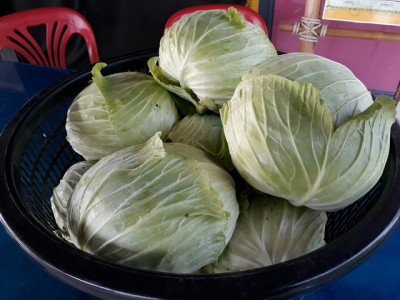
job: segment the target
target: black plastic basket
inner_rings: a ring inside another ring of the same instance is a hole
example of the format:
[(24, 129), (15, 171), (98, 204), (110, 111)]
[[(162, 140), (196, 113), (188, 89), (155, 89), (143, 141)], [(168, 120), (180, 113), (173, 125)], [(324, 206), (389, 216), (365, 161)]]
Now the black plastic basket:
[[(129, 268), (104, 261), (78, 249), (59, 237), (57, 227), (50, 206), (52, 191), (70, 165), (82, 159), (71, 148), (65, 138), (66, 134), (64, 126), (67, 110), (74, 97), (88, 84), (91, 77), (90, 68), (72, 75), (44, 90), (31, 99), (11, 120), (0, 136), (0, 180), (1, 194), (0, 211), (3, 225), (14, 240), (36, 261), (56, 277), (79, 289), (103, 298), (165, 299), (253, 299), (297, 297), (325, 285), (346, 272), (366, 257), (389, 235), (399, 221), (400, 203), (399, 167), (400, 157), (400, 129), (397, 123), (392, 128), (390, 154), (382, 177), (373, 189), (351, 206), (339, 211), (329, 213), (326, 234), (327, 245), (309, 254), (287, 262), (268, 267), (247, 271), (214, 275), (189, 275), (162, 273)], [(154, 54), (129, 55), (110, 61), (104, 71), (108, 74), (127, 70), (147, 72), (147, 60)]]

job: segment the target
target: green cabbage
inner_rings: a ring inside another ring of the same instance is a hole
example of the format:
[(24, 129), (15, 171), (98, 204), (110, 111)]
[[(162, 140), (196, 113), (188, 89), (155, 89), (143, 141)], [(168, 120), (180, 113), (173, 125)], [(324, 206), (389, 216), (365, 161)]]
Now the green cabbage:
[(233, 167), (229, 153), (229, 151), (223, 131), (222, 123), (219, 115), (213, 114), (194, 114), (185, 116), (184, 118), (175, 124), (168, 136), (168, 140), (187, 144), (191, 145), (203, 150), (220, 163), (229, 171), (233, 169)]
[(214, 260), (220, 255), (233, 234), (238, 214), (238, 207), (233, 179), (228, 173), (207, 158), (204, 152), (192, 146), (178, 143), (163, 143), (157, 134), (145, 143), (120, 150), (101, 159), (82, 176), (73, 193), (68, 205), (67, 225), (71, 240), (78, 248), (112, 262), (140, 268), (181, 273), (192, 273)]
[(50, 200), (52, 210), (56, 223), (58, 226), (61, 234), (65, 239), (69, 240), (69, 235), (66, 223), (67, 215), (67, 207), (73, 192), (76, 185), (79, 181), (81, 177), (94, 163), (94, 161), (82, 161), (72, 165), (64, 174), (58, 185), (53, 189), (53, 194)]
[(202, 270), (207, 273), (214, 273), (231, 272), (247, 270), (268, 266), (290, 260), (299, 257), (317, 249), (325, 245), (324, 236), (327, 217), (325, 212), (315, 210), (304, 207), (296, 207), (291, 205), (288, 201), (265, 194), (263, 195), (252, 194), (246, 202), (247, 206), (240, 213), (234, 233), (231, 239), (223, 253), (216, 263), (209, 265)]
[(289, 53), (276, 56), (262, 62), (243, 75), (243, 79), (249, 79), (258, 77), (261, 75), (275, 74), (297, 82), (308, 82), (314, 85), (320, 92), (320, 96), (332, 114), (335, 127), (339, 126), (348, 120), (362, 112), (370, 106), (373, 102), (371, 94), (363, 83), (345, 66), (339, 63), (317, 55), (309, 53)]
[(127, 146), (116, 134), (114, 127), (110, 123), (109, 117), (104, 98), (96, 84), (91, 83), (79, 93), (73, 101), (68, 110), (65, 128), (67, 133), (66, 139), (74, 150), (88, 160), (97, 160), (104, 156)]
[(178, 115), (173, 96), (167, 91), (158, 85), (151, 76), (138, 72), (123, 72), (117, 73), (107, 76), (102, 76), (101, 69), (107, 65), (103, 63), (98, 63), (93, 68), (92, 72), (93, 76), (93, 80), (103, 94), (109, 114), (110, 121), (116, 130), (116, 134), (128, 145), (134, 145), (142, 143), (146, 141), (157, 132), (161, 130), (161, 138), (165, 139), (171, 129), (178, 119)]
[(263, 30), (258, 26), (246, 21), (243, 17), (235, 8), (231, 7), (228, 11), (219, 9), (213, 10), (198, 11), (183, 16), (170, 27), (166, 31), (160, 42), (159, 57), (154, 57), (148, 61), (149, 67), (156, 80), (166, 88), (192, 103), (196, 108), (198, 112), (202, 113), (209, 109), (215, 112), (227, 101), (231, 98), (242, 74), (258, 63), (277, 54), (274, 47)]
[(342, 208), (354, 202), (370, 190), (381, 176), (387, 160), (390, 144), (390, 129), (395, 120), (396, 110), (394, 100), (386, 96), (378, 97), (368, 109), (338, 127), (334, 126), (332, 115), (321, 98), (319, 92), (312, 84), (295, 82), (275, 74), (243, 80), (238, 86), (232, 99), (220, 111), (225, 134), (234, 166), (244, 179), (255, 188), (265, 193), (287, 199), (295, 206), (304, 205), (311, 208), (323, 210), (334, 210)]
[(66, 123), (67, 139), (74, 150), (88, 160), (97, 160), (119, 149), (145, 142), (158, 131), (162, 132), (161, 138), (165, 139), (172, 127), (178, 120), (178, 112), (174, 100), (174, 96), (157, 84), (151, 76), (137, 72), (119, 72), (104, 77), (101, 73), (101, 69), (107, 64), (98, 63), (92, 68), (93, 82), (75, 98), (68, 111)]

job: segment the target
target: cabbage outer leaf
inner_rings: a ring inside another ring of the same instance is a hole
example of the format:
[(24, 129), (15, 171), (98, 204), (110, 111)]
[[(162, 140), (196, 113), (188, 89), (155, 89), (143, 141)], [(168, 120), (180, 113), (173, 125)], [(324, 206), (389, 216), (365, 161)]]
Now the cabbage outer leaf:
[(178, 112), (172, 95), (166, 90), (156, 83), (154, 79), (150, 76), (139, 72), (124, 72), (116, 73), (106, 76), (101, 75), (101, 69), (107, 65), (104, 63), (98, 63), (92, 68), (93, 80), (100, 90), (104, 97), (110, 120), (115, 129), (117, 135), (123, 142), (129, 146), (144, 143), (158, 131), (162, 132), (161, 138), (165, 139), (171, 129), (178, 119)]
[(81, 177), (95, 162), (93, 161), (82, 161), (72, 165), (65, 173), (57, 186), (53, 190), (53, 194), (50, 200), (53, 213), (56, 222), (60, 230), (61, 235), (66, 239), (69, 240), (69, 235), (67, 227), (67, 207), (73, 192), (76, 185), (79, 181)]
[[(214, 102), (204, 103), (206, 101), (197, 101), (195, 95), (191, 91), (187, 91), (181, 87), (172, 82), (163, 75), (162, 71), (158, 65), (159, 57), (153, 57), (148, 60), (147, 64), (150, 71), (155, 81), (161, 86), (167, 90), (173, 93), (179, 97), (176, 101), (178, 101), (177, 106), (186, 114), (192, 114), (197, 112), (201, 114), (209, 110), (218, 111), (218, 110)], [(189, 101), (190, 104), (184, 101), (180, 101), (178, 100), (183, 99)], [(190, 108), (192, 104), (195, 109)], [(207, 105), (210, 107), (208, 109)]]
[(91, 83), (86, 87), (77, 95), (68, 109), (66, 123), (65, 127), (67, 134), (66, 138), (74, 151), (81, 155), (87, 160), (97, 160), (104, 156), (128, 146), (128, 145), (117, 136), (114, 128), (110, 121), (108, 111), (105, 104), (105, 99), (95, 83)]
[(390, 144), (390, 130), (395, 118), (396, 113), (394, 100), (387, 97), (379, 97), (368, 109), (336, 128), (334, 127), (332, 115), (319, 96), (319, 92), (311, 83), (298, 83), (276, 75), (268, 75), (245, 80), (239, 85), (231, 101), (227, 103), (221, 111), (221, 117), (232, 160), (237, 170), (247, 182), (260, 191), (287, 199), (295, 206), (304, 205), (314, 209), (327, 210), (334, 210), (342, 208), (354, 202), (374, 186), (382, 174), (388, 155)]
[(248, 206), (240, 213), (234, 233), (227, 247), (217, 262), (210, 266), (204, 268), (205, 272), (217, 273), (243, 271), (272, 265), (294, 259), (311, 252), (325, 245), (324, 236), (327, 217), (325, 212), (311, 209), (304, 207), (296, 207), (290, 204), (288, 201), (265, 194), (259, 195), (253, 194), (248, 201)]
[(191, 145), (201, 149), (217, 160), (225, 169), (229, 171), (233, 170), (233, 167), (225, 137), (223, 133), (223, 126), (219, 115), (213, 114), (194, 114), (185, 116), (184, 118), (175, 124), (168, 136), (168, 139), (175, 143), (183, 143)]
[(201, 150), (191, 146), (182, 144), (163, 144), (157, 134), (144, 144), (129, 147), (114, 153), (102, 159), (84, 174), (75, 189), (68, 207), (68, 227), (73, 243), (79, 248), (109, 261), (135, 267), (163, 271), (182, 273), (190, 273), (215, 260), (223, 251), (233, 232), (238, 214), (238, 210), (233, 180), (228, 173), (210, 161)]
[(308, 82), (314, 85), (320, 92), (320, 96), (332, 114), (335, 127), (339, 126), (348, 120), (357, 115), (369, 107), (373, 102), (372, 96), (364, 84), (345, 66), (339, 63), (315, 54), (307, 53), (298, 53), (294, 52), (276, 56), (262, 62), (254, 67), (242, 76), (243, 80), (257, 77), (261, 75), (275, 74), (297, 82)]
[(187, 115), (175, 125), (167, 137), (173, 142), (179, 142), (196, 146), (202, 149), (207, 149), (211, 153), (218, 153), (222, 144), (221, 138), (222, 126), (221, 118), (217, 115), (213, 114), (199, 115), (201, 114), (194, 114), (192, 115)]

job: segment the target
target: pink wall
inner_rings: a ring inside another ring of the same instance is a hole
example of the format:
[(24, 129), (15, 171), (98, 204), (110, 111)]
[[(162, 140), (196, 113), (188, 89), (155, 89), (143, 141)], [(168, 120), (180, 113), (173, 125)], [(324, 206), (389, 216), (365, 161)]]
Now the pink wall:
[[(374, 41), (368, 40), (334, 37), (326, 36), (320, 39), (315, 47), (315, 54), (323, 56), (341, 63), (348, 67), (369, 89), (391, 92), (395, 91), (400, 79), (400, 43), (396, 42)], [(299, 51), (299, 38), (290, 32), (279, 31), (279, 22), (288, 22), (293, 23), (299, 21), (304, 14), (304, 10), (305, 0), (275, 0), (275, 9), (273, 30), (271, 39), (277, 50), (284, 52), (294, 52)], [(347, 28), (391, 32), (400, 33), (400, 27), (396, 26), (389, 26), (370, 24), (364, 24), (336, 21), (323, 20), (323, 24), (327, 24), (329, 31), (329, 26), (339, 28)], [(321, 6), (321, 14), (323, 7), (323, 3)]]

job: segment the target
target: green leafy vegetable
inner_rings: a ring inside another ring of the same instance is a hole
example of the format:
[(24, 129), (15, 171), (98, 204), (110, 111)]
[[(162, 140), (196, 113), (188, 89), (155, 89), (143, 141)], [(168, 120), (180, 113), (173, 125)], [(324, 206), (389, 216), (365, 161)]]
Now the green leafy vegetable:
[(205, 273), (214, 273), (233, 272), (254, 269), (284, 262), (299, 257), (317, 249), (325, 245), (324, 236), (327, 217), (325, 212), (313, 210), (305, 207), (296, 207), (291, 205), (288, 201), (265, 194), (262, 195), (252, 194), (247, 201), (247, 206), (240, 213), (235, 231), (229, 243), (218, 261), (204, 268)]
[(276, 56), (262, 62), (243, 75), (243, 79), (249, 79), (258, 77), (261, 75), (275, 74), (297, 82), (307, 82), (313, 84), (320, 92), (320, 96), (332, 114), (335, 127), (339, 126), (348, 120), (362, 112), (370, 106), (373, 102), (371, 94), (362, 82), (345, 66), (339, 63), (315, 54), (307, 53), (298, 53), (294, 52)]
[(98, 63), (93, 68), (92, 72), (93, 76), (93, 80), (103, 94), (111, 123), (114, 127), (119, 138), (124, 141), (127, 145), (134, 145), (142, 143), (146, 141), (158, 131), (162, 131), (161, 138), (165, 139), (172, 127), (178, 121), (178, 114), (173, 97), (170, 93), (158, 85), (151, 76), (138, 72), (121, 72), (106, 76), (101, 75), (101, 69), (107, 65), (103, 63)]
[(178, 143), (163, 143), (157, 134), (145, 143), (123, 149), (101, 159), (81, 177), (69, 202), (67, 224), (71, 240), (78, 248), (113, 262), (135, 267), (163, 271), (186, 273), (194, 272), (205, 265), (215, 260), (222, 252), (232, 235), (238, 214), (238, 207), (233, 179), (228, 173), (207, 158), (204, 152), (192, 146)]
[(287, 199), (295, 206), (304, 205), (311, 208), (323, 210), (334, 210), (342, 208), (356, 201), (375, 185), (382, 174), (388, 155), (390, 144), (390, 130), (395, 118), (396, 111), (393, 99), (383, 96), (378, 98), (368, 109), (336, 128), (334, 125), (332, 115), (319, 95), (319, 91), (311, 84), (295, 82), (276, 75), (266, 75), (244, 80), (238, 86), (232, 99), (221, 110), (221, 117), (232, 160), (237, 170), (247, 182), (260, 191)]
[(149, 67), (156, 80), (167, 89), (177, 94), (194, 105), (199, 113), (204, 113), (207, 109), (217, 112), (222, 105), (231, 98), (236, 86), (240, 81), (241, 75), (259, 62), (277, 54), (275, 49), (262, 29), (258, 26), (246, 21), (238, 11), (233, 7), (228, 10), (214, 10), (198, 11), (183, 16), (170, 27), (166, 31), (160, 42), (159, 57), (155, 57), (149, 60)]
[(233, 167), (229, 153), (229, 151), (223, 131), (223, 127), (221, 121), (220, 116), (215, 114), (195, 114), (191, 115), (187, 115), (175, 125), (169, 134), (167, 138), (173, 142), (178, 142), (192, 145), (205, 151), (218, 161), (229, 171), (233, 169)]
[(113, 152), (133, 145), (142, 143), (160, 130), (164, 139), (178, 119), (178, 112), (174, 100), (174, 96), (157, 84), (151, 76), (137, 72), (119, 72), (104, 77), (101, 73), (101, 69), (107, 65), (103, 63), (98, 63), (92, 68), (93, 82), (87, 87), (75, 98), (68, 111), (66, 123), (67, 139), (73, 149), (87, 160), (97, 160)]
[(74, 150), (88, 160), (97, 160), (103, 156), (128, 146), (116, 134), (115, 129), (110, 122), (109, 117), (104, 98), (100, 91), (94, 83), (91, 83), (78, 94), (68, 109), (66, 123), (67, 140)]
[(61, 235), (66, 239), (69, 240), (69, 235), (66, 223), (67, 215), (67, 207), (73, 192), (76, 185), (79, 181), (81, 177), (89, 168), (93, 166), (94, 161), (82, 161), (72, 165), (65, 173), (62, 178), (58, 185), (54, 188), (52, 196), (50, 200), (53, 213), (56, 222), (60, 230)]

